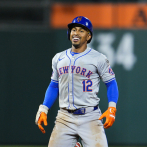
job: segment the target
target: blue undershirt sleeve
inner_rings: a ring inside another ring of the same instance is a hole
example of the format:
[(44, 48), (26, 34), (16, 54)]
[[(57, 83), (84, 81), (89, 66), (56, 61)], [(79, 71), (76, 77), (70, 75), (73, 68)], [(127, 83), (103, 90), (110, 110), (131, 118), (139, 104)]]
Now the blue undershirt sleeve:
[(59, 90), (58, 83), (51, 81), (46, 91), (45, 96), (43, 103), (43, 105), (47, 106), (49, 109), (51, 108), (58, 96), (59, 92)]
[(108, 83), (105, 83), (105, 84), (107, 88), (107, 94), (108, 102), (113, 102), (117, 103), (118, 99), (118, 97), (119, 93), (117, 84), (116, 80), (114, 80)]

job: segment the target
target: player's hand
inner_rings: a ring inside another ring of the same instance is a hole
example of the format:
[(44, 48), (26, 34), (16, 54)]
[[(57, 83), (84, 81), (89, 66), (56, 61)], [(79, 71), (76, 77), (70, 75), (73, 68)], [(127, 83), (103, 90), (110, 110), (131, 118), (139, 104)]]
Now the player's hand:
[(42, 128), (42, 124), (43, 122), (45, 127), (46, 126), (48, 125), (47, 121), (47, 117), (46, 113), (42, 112), (41, 113), (38, 121), (38, 125), (39, 129), (43, 132), (41, 133), (45, 133), (45, 131), (43, 127)]
[(45, 131), (43, 127), (42, 128), (42, 124), (43, 122), (46, 127), (47, 125), (47, 116), (49, 108), (48, 107), (44, 105), (40, 105), (36, 115), (35, 122), (37, 126), (38, 124), (39, 129), (43, 132), (41, 133), (45, 133)]
[(99, 120), (104, 119), (102, 118), (106, 117), (106, 120), (104, 124), (104, 128), (106, 129), (112, 126), (115, 120), (115, 118), (116, 108), (114, 107), (110, 107), (100, 116)]

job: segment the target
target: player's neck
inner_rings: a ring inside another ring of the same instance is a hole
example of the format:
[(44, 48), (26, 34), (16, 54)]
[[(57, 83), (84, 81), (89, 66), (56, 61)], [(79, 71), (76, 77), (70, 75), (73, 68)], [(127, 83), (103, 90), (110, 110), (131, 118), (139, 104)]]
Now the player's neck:
[(72, 50), (71, 51), (76, 53), (80, 53), (85, 51), (87, 47), (87, 43), (86, 45), (84, 45), (80, 47), (76, 47), (72, 45)]

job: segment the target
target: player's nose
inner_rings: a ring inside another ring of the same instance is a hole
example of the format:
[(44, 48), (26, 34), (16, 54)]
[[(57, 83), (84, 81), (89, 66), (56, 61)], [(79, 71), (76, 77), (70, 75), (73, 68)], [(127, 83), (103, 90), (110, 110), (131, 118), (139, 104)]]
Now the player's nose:
[(74, 35), (80, 34), (78, 32), (78, 31), (74, 31)]
[(76, 37), (80, 38), (79, 34), (78, 33), (74, 33), (76, 34), (73, 34), (73, 38)]

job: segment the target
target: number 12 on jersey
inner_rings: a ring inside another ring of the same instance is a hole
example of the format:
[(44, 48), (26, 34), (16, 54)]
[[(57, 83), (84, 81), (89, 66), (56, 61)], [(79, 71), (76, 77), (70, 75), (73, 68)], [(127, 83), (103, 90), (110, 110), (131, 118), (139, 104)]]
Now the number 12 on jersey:
[(90, 80), (83, 80), (82, 85), (83, 83), (83, 92), (92, 92), (92, 89), (89, 88), (92, 86), (92, 81)]

